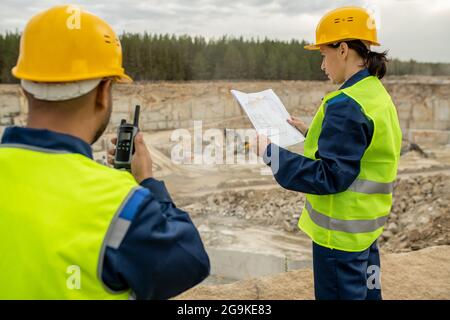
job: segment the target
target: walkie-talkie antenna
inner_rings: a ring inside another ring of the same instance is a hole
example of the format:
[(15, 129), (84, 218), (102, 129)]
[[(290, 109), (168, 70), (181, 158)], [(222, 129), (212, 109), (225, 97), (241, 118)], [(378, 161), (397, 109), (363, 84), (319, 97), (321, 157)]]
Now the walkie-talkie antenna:
[(141, 105), (136, 105), (135, 107), (134, 120), (134, 124), (132, 124), (136, 127), (138, 127), (139, 123), (140, 106)]

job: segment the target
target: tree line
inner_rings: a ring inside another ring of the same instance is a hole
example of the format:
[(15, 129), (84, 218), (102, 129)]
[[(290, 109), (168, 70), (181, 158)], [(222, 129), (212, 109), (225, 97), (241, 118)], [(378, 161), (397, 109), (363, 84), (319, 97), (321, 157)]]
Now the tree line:
[[(164, 34), (132, 33), (123, 33), (120, 37), (123, 49), (123, 62), (128, 74), (138, 81), (161, 81), (218, 80), (325, 80), (325, 75), (320, 71), (321, 57), (318, 52), (304, 50), (305, 41), (292, 40), (287, 41), (264, 39), (253, 39), (235, 38), (224, 36), (217, 39), (208, 39), (199, 36), (193, 37), (185, 35), (179, 36)], [(0, 83), (15, 83), (19, 82), (10, 74), (11, 68), (15, 65), (19, 50), (20, 32), (7, 32), (0, 35)], [(407, 75), (411, 74), (426, 75), (450, 75), (450, 64), (438, 63), (421, 63), (413, 60), (405, 61), (394, 59), (388, 63), (388, 75)]]

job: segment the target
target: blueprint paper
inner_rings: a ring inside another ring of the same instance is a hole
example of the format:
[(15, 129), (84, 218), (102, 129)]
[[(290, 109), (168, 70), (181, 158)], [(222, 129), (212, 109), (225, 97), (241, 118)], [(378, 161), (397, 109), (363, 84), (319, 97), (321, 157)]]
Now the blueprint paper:
[(268, 89), (257, 93), (246, 93), (235, 90), (231, 90), (231, 92), (244, 110), (252, 123), (258, 134), (263, 134), (269, 137), (272, 142), (282, 147), (287, 147), (301, 142), (305, 140), (305, 137), (295, 128), (286, 121), (291, 117), (282, 102), (272, 89)]

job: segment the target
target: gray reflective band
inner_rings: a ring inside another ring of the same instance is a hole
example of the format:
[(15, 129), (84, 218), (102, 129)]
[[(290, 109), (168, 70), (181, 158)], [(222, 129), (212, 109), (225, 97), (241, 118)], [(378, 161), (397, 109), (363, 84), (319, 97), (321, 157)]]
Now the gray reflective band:
[(394, 184), (393, 182), (389, 183), (383, 183), (367, 180), (360, 179), (356, 179), (350, 186), (347, 190), (355, 192), (363, 193), (368, 194), (389, 194), (393, 192), (393, 188)]
[(123, 208), (127, 202), (133, 195), (138, 189), (142, 188), (141, 186), (137, 186), (131, 190), (127, 196), (122, 202), (110, 224), (109, 228), (104, 239), (100, 252), (98, 266), (97, 275), (103, 286), (107, 291), (113, 294), (117, 294), (122, 293), (129, 290), (120, 291), (116, 291), (108, 287), (103, 281), (102, 275), (104, 258), (107, 247), (118, 249), (124, 238), (130, 226), (131, 221), (124, 219), (119, 216)]
[(119, 218), (114, 221), (114, 225), (111, 225), (111, 230), (108, 234), (106, 245), (114, 249), (118, 249), (128, 230), (131, 223), (131, 221), (125, 219)]
[(370, 220), (347, 220), (335, 219), (321, 213), (312, 208), (311, 204), (306, 200), (306, 209), (312, 221), (319, 226), (328, 230), (339, 231), (350, 233), (363, 233), (372, 232), (380, 228), (386, 223), (388, 216), (385, 216)]

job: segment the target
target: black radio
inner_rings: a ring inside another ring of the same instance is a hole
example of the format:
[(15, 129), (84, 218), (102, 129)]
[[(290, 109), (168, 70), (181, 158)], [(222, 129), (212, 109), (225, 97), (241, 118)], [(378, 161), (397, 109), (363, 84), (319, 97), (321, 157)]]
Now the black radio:
[(122, 119), (118, 131), (116, 147), (116, 151), (114, 161), (114, 168), (120, 169), (131, 170), (131, 159), (134, 152), (134, 139), (139, 130), (138, 126), (139, 120), (140, 106), (136, 105), (135, 109), (134, 118), (134, 123), (132, 124), (126, 123), (126, 119)]

